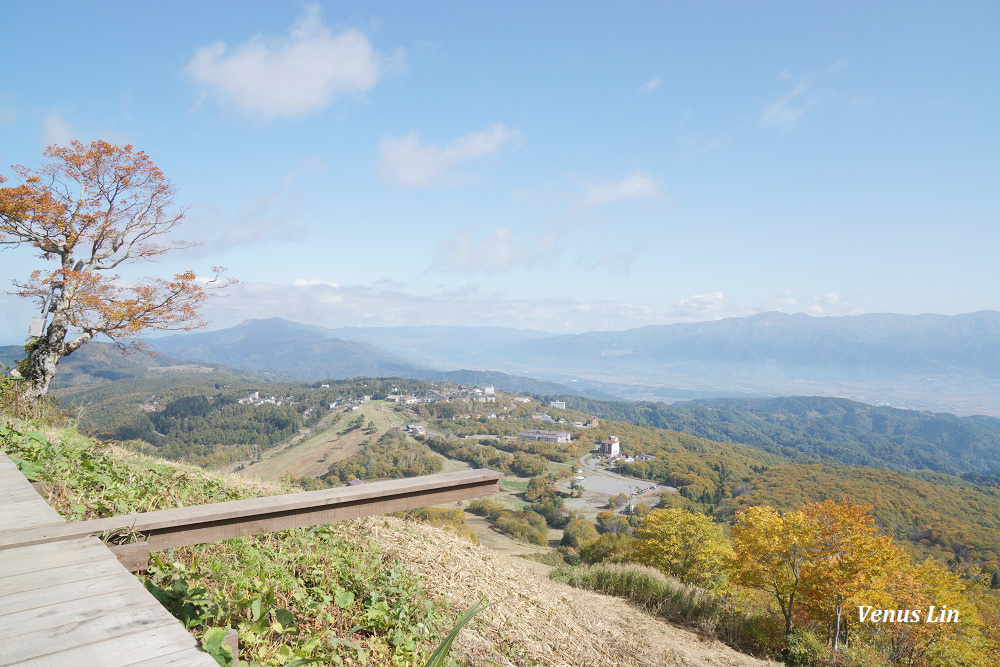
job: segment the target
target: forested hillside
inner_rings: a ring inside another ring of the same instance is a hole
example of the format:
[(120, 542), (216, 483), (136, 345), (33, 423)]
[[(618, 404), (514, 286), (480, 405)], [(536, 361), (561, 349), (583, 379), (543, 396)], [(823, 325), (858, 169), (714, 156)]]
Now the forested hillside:
[(395, 391), (424, 393), (435, 385), (430, 382), (415, 380), (359, 378), (310, 384), (251, 381), (233, 378), (230, 384), (204, 384), (204, 379), (196, 375), (166, 379), (129, 379), (64, 394), (62, 406), (75, 410), (80, 428), (102, 439), (143, 442), (142, 450), (162, 457), (210, 466), (249, 458), (264, 449), (273, 448), (295, 436), (301, 429), (314, 426), (337, 408), (343, 410), (348, 403), (366, 396), (379, 399)]
[(959, 417), (949, 414), (904, 410), (883, 406), (873, 406), (845, 399), (821, 397), (787, 397), (768, 399), (705, 399), (674, 404), (647, 402), (632, 403), (595, 401), (573, 396), (563, 396), (568, 408), (630, 423), (674, 430), (717, 441), (746, 444), (755, 448), (803, 462), (825, 462), (906, 470), (924, 470), (959, 475), (970, 472), (985, 475), (1000, 472), (1000, 419), (983, 416)]

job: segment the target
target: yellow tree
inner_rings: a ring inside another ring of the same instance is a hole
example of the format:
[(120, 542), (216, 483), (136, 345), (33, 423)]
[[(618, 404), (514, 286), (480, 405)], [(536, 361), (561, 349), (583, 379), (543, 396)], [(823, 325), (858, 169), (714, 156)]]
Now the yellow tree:
[(874, 609), (911, 610), (919, 615), (919, 622), (868, 622), (860, 624), (857, 634), (871, 643), (888, 664), (970, 666), (988, 664), (991, 654), (989, 638), (983, 636), (983, 625), (976, 597), (983, 592), (981, 584), (950, 571), (929, 559), (919, 563), (901, 562), (883, 576), (881, 589), (871, 596), (869, 603)]
[(814, 618), (827, 620), (831, 626), (834, 650), (838, 647), (843, 609), (867, 602), (887, 571), (907, 561), (905, 556), (893, 543), (890, 537), (878, 534), (870, 506), (846, 501), (840, 503), (828, 500), (807, 504), (801, 511), (813, 525), (813, 541), (809, 548), (809, 557), (802, 570), (801, 598), (804, 607)]
[(802, 511), (788, 512), (782, 516), (773, 507), (757, 506), (749, 508), (738, 515), (732, 526), (733, 547), (734, 555), (729, 562), (733, 581), (748, 587), (769, 591), (778, 603), (785, 622), (785, 633), (791, 633), (792, 621), (804, 574), (812, 557), (816, 536), (815, 524)]
[(45, 160), (39, 170), (13, 166), (21, 185), (0, 188), (0, 245), (33, 247), (42, 259), (56, 263), (55, 269), (34, 271), (26, 282), (15, 282), (20, 296), (35, 299), (46, 305), (47, 326), (29, 346), (29, 355), (23, 366), (28, 385), (23, 395), (32, 402), (46, 393), (61, 360), (101, 333), (121, 348), (142, 347), (135, 337), (145, 329), (189, 329), (204, 325), (197, 312), (208, 290), (224, 286), (219, 280), (220, 269), (215, 269), (212, 278), (201, 282), (191, 270), (166, 278), (151, 278), (125, 283), (114, 271), (122, 264), (152, 260), (167, 252), (192, 244), (160, 241), (182, 220), (183, 212), (171, 209), (175, 189), (145, 153), (127, 145), (121, 148), (99, 140), (86, 144), (74, 142), (68, 147), (50, 146), (44, 153)]
[(635, 535), (631, 558), (636, 561), (654, 567), (685, 582), (713, 589), (723, 584), (723, 565), (732, 552), (720, 526), (712, 522), (708, 517), (677, 508), (654, 510), (645, 516)]

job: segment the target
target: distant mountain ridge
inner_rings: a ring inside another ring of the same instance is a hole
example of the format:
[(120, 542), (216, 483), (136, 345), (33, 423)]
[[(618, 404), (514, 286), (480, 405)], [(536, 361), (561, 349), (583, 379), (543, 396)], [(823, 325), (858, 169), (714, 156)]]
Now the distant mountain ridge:
[(745, 318), (733, 318), (690, 324), (657, 325), (628, 330), (564, 335), (513, 344), (495, 351), (537, 358), (585, 357), (608, 366), (627, 360), (653, 360), (663, 363), (688, 363), (696, 361), (731, 363), (789, 363), (799, 365), (857, 367), (873, 370), (901, 372), (938, 372), (951, 369), (972, 369), (1000, 378), (1000, 311), (980, 311), (975, 313), (954, 316), (877, 314), (818, 318), (803, 314), (765, 313)]
[(567, 374), (606, 383), (604, 390), (621, 396), (672, 401), (704, 395), (836, 395), (866, 402), (968, 414), (981, 412), (1000, 416), (1000, 311), (981, 311), (956, 316), (878, 314), (837, 317), (813, 317), (803, 314), (764, 313), (750, 317), (695, 323), (650, 326), (629, 330), (564, 335), (507, 345), (492, 351), (494, 366), (510, 372), (527, 373), (565, 383)]
[(272, 318), (264, 320), (249, 320), (230, 328), (218, 331), (172, 336), (148, 341), (150, 348), (171, 356), (194, 361), (222, 364), (227, 366), (254, 371), (278, 371), (300, 379), (343, 379), (360, 376), (393, 376), (416, 371), (417, 366), (367, 343), (347, 341), (332, 337), (324, 328)]
[(956, 316), (878, 314), (832, 317), (771, 313), (696, 323), (648, 326), (624, 331), (599, 331), (561, 335), (514, 328), (425, 326), (328, 328), (278, 319), (249, 320), (225, 330), (176, 335), (148, 341), (152, 348), (174, 358), (205, 364), (217, 364), (284, 379), (343, 379), (360, 375), (429, 378), (448, 372), (492, 372), (521, 378), (507, 387), (535, 394), (558, 393), (554, 387), (531, 382), (562, 384), (578, 395), (672, 402), (706, 397), (814, 395), (841, 397), (872, 404), (955, 413), (1000, 416), (1000, 311), (981, 311)]
[[(548, 334), (537, 332), (493, 327), (485, 328), (480, 338), (474, 338), (475, 327), (415, 327), (331, 329), (274, 318), (247, 320), (233, 327), (218, 331), (175, 335), (148, 341), (150, 348), (175, 357), (257, 372), (268, 372), (299, 380), (344, 379), (362, 376), (373, 377), (397, 377), (477, 384), (492, 384), (503, 390), (540, 394), (564, 393), (572, 390), (562, 385), (495, 371), (461, 369), (443, 370), (414, 363), (368, 342), (341, 339), (335, 335), (346, 332), (373, 340), (385, 340), (397, 350), (422, 345), (431, 352), (414, 354), (418, 359), (436, 355), (468, 339), (467, 354), (472, 354), (497, 341), (525, 340)], [(614, 396), (591, 390), (588, 395), (606, 399)]]

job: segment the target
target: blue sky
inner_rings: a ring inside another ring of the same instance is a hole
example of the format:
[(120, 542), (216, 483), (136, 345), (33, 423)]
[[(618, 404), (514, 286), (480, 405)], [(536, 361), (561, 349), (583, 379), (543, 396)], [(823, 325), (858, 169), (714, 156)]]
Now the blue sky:
[[(178, 235), (203, 246), (134, 269), (139, 276), (224, 265), (241, 284), (205, 308), (216, 329), (253, 317), (279, 316), (327, 326), (421, 324), (499, 325), (570, 332), (739, 316), (770, 310), (828, 315), (868, 312), (946, 313), (999, 308), (1000, 120), (1000, 6), (995, 3), (502, 3), (50, 2), (3, 4), (0, 20), (8, 29), (0, 49), (7, 67), (0, 81), (0, 173), (10, 176), (9, 164), (37, 165), (47, 144), (102, 139), (143, 149), (174, 183), (187, 218)], [(34, 307), (11, 296), (0, 296), (0, 344), (21, 342)], [(27, 275), (40, 261), (24, 248), (0, 253), (3, 282)]]

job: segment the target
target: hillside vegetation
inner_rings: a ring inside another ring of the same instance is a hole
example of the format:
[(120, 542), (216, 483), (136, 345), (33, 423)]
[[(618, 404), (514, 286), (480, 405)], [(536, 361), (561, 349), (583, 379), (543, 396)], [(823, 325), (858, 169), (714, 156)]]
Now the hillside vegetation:
[[(452, 664), (657, 666), (667, 664), (726, 666), (768, 664), (664, 623), (624, 603), (541, 579), (523, 566), (504, 561), (448, 531), (385, 516), (174, 550), (154, 556), (146, 587), (200, 636), (216, 626), (238, 629), (242, 656), (249, 664), (283, 665), (299, 659), (328, 664), (409, 665), (422, 663), (462, 610), (483, 598), (499, 602), (460, 634)], [(290, 489), (149, 458), (80, 436), (73, 429), (55, 428), (1, 415), (0, 445), (29, 479), (47, 482), (49, 503), (71, 520), (286, 492)]]
[[(547, 402), (495, 407), (504, 419), (488, 419), (478, 414), (483, 405), (446, 401), (408, 406), (383, 404), (376, 431), (368, 431), (368, 420), (351, 429), (354, 412), (344, 412), (348, 403), (369, 394), (376, 400), (394, 392), (423, 393), (441, 384), (414, 380), (361, 378), (310, 385), (237, 380), (225, 387), (194, 380), (120, 395), (115, 388), (151, 380), (123, 380), (72, 394), (65, 404), (81, 406), (80, 426), (117, 440), (141, 439), (146, 453), (212, 466), (250, 465), (264, 456), (269, 479), (282, 476), (269, 454), (277, 451), (296, 466), (285, 471), (299, 478), (306, 463), (313, 471), (302, 483), (308, 488), (345, 483), (355, 477), (367, 480), (435, 472), (443, 462), (431, 449), (448, 458), (530, 477), (546, 474), (546, 461), (570, 464), (613, 434), (621, 439), (624, 453), (656, 456), (652, 461), (620, 464), (621, 473), (674, 486), (679, 492), (662, 496), (662, 504), (708, 513), (726, 523), (744, 506), (766, 504), (790, 510), (808, 502), (847, 497), (872, 505), (877, 524), (918, 553), (946, 562), (976, 563), (1000, 574), (1000, 499), (996, 490), (937, 472), (909, 470), (921, 462), (951, 471), (980, 470), (973, 481), (988, 482), (1000, 459), (1000, 419), (966, 418), (870, 406), (846, 400), (812, 397), (707, 401), (677, 406), (655, 403), (628, 404), (564, 397), (569, 410), (547, 409)], [(562, 419), (574, 435), (570, 443), (526, 442), (513, 437), (521, 430), (540, 426), (531, 416), (541, 410)], [(424, 422), (437, 434), (421, 443), (399, 433), (389, 436), (389, 425)], [(235, 401), (254, 391), (281, 399), (283, 404), (241, 405)], [(325, 433), (323, 449), (311, 458), (288, 443), (307, 442)], [(562, 509), (534, 507), (550, 514), (549, 528), (562, 529), (571, 519)], [(594, 414), (604, 417), (597, 428), (578, 429), (570, 425)], [(328, 406), (341, 399), (336, 411)]]
[(646, 402), (631, 403), (598, 401), (565, 395), (567, 407), (582, 412), (641, 425), (678, 431), (717, 441), (743, 444), (797, 461), (834, 463), (911, 470), (925, 470), (956, 475), (967, 473), (990, 474), (1000, 472), (1000, 419), (985, 416), (957, 417), (953, 415), (874, 406), (839, 398), (797, 396), (768, 399), (704, 399), (673, 404)]

